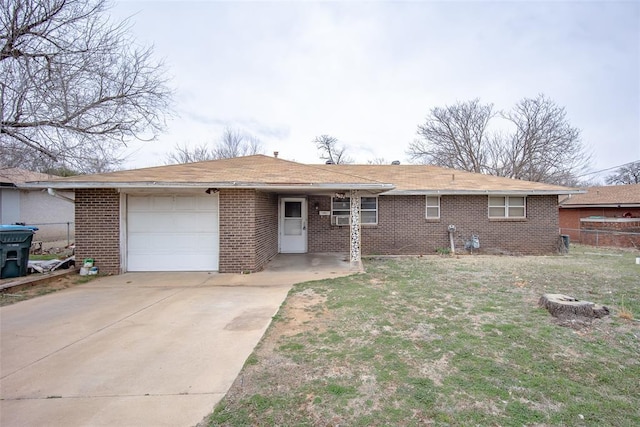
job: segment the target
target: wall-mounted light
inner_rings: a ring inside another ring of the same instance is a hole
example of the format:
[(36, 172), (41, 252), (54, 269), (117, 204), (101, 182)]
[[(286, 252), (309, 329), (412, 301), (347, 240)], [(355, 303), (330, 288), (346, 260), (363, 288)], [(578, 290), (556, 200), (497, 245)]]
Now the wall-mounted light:
[(207, 194), (210, 194), (219, 192), (219, 189), (215, 188), (209, 188), (205, 190), (206, 195)]
[(315, 202), (314, 207), (315, 210), (318, 211), (319, 211), (319, 203), (317, 202)]

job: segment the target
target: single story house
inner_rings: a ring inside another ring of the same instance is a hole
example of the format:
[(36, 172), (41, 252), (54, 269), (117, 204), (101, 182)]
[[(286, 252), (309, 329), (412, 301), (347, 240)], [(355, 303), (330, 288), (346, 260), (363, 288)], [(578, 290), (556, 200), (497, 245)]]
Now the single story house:
[(359, 265), (361, 254), (429, 254), (450, 245), (450, 227), (458, 249), (476, 235), (482, 252), (490, 253), (543, 254), (556, 252), (559, 238), (558, 197), (577, 192), (569, 188), (421, 165), (324, 165), (304, 164), (261, 155), (72, 177), (31, 183), (31, 187), (76, 191), (76, 256), (80, 259), (93, 257), (101, 272), (115, 274), (128, 271), (187, 271), (256, 272), (278, 253), (348, 252), (352, 264)]
[(8, 224), (23, 223), (39, 227), (36, 240), (47, 241), (64, 240), (73, 235), (74, 211), (73, 189), (68, 189), (59, 193), (54, 193), (55, 197), (48, 193), (46, 189), (25, 187), (25, 181), (44, 181), (57, 178), (51, 175), (40, 173), (18, 168), (0, 168), (0, 224)]
[(634, 238), (631, 234), (625, 236), (625, 233), (640, 233), (640, 184), (631, 184), (627, 185), (599, 186), (586, 188), (583, 194), (572, 194), (561, 198), (559, 209), (559, 216), (561, 233), (569, 235), (571, 240), (587, 244), (593, 244), (613, 246), (636, 246), (640, 244), (640, 234)]

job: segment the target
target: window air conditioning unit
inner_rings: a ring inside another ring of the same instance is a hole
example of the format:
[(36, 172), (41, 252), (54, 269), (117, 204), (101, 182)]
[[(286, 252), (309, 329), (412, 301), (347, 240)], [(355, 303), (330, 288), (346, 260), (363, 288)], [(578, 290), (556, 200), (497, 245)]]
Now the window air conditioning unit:
[(346, 215), (336, 215), (332, 216), (332, 225), (343, 226), (351, 225), (350, 224), (350, 216)]

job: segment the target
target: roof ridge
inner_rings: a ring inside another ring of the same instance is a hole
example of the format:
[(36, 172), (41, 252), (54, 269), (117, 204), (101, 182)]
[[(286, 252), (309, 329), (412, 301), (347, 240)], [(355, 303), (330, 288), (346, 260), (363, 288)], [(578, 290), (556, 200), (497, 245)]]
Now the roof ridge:
[[(353, 174), (341, 172), (339, 171), (332, 171), (332, 172), (351, 177), (367, 180), (373, 183), (384, 184), (392, 184), (390, 183), (376, 180), (372, 179), (369, 177), (365, 177)], [(306, 164), (298, 163), (305, 166), (311, 167), (315, 169), (324, 171), (325, 170), (329, 168), (325, 167), (330, 165), (319, 165), (307, 164)], [(338, 165), (331, 165), (332, 166), (340, 166)]]

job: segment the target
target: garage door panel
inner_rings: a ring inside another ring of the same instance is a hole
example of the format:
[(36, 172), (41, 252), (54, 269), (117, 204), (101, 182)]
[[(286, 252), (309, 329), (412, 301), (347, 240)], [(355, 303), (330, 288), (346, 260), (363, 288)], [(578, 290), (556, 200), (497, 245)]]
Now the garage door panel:
[(162, 211), (170, 211), (174, 209), (174, 196), (151, 196), (153, 210)]
[(181, 233), (186, 232), (192, 232), (196, 233), (203, 232), (213, 232), (218, 230), (217, 222), (211, 213), (201, 213), (195, 214), (186, 212), (184, 213), (178, 213), (174, 215), (174, 221), (170, 228), (173, 228), (173, 231)]
[(128, 219), (128, 229), (132, 232), (138, 233), (143, 232), (151, 233), (152, 232), (157, 232), (158, 230), (169, 229), (173, 226), (174, 219), (170, 213), (144, 212), (137, 212), (133, 214), (130, 211)]
[(180, 211), (184, 210), (191, 211), (197, 210), (197, 197), (193, 196), (176, 196), (176, 210)]
[(129, 197), (127, 202), (128, 212), (145, 211), (151, 211), (151, 198), (147, 197)]
[(200, 197), (196, 199), (196, 206), (198, 210), (205, 211), (213, 211), (218, 212), (218, 197)]
[(195, 230), (195, 232), (213, 232), (217, 233), (219, 227), (217, 219), (215, 216), (209, 213), (202, 213), (196, 216), (192, 219), (191, 230)]
[[(159, 254), (138, 254), (135, 259), (131, 261), (133, 265), (130, 267), (130, 271), (210, 271), (218, 269), (209, 269), (200, 267), (203, 265), (217, 263), (217, 253), (200, 253), (188, 258), (182, 257), (178, 257), (171, 253)], [(158, 265), (159, 264), (163, 265), (161, 269), (157, 269), (150, 270), (148, 266)]]
[(194, 252), (194, 247), (200, 248), (201, 251), (207, 251), (207, 248), (215, 247), (217, 243), (217, 234), (209, 233), (162, 234), (144, 233), (130, 233), (128, 245), (130, 252), (155, 252), (159, 253), (166, 252), (187, 251)]
[(129, 217), (129, 233), (148, 233), (168, 235), (179, 233), (217, 233), (218, 229), (218, 224), (215, 218), (211, 218), (211, 214), (205, 215), (191, 215), (184, 213), (180, 214), (161, 214), (135, 215)]
[(127, 242), (127, 270), (132, 271), (209, 271), (218, 269), (219, 243), (218, 199), (217, 195), (203, 197), (199, 196), (128, 196)]

